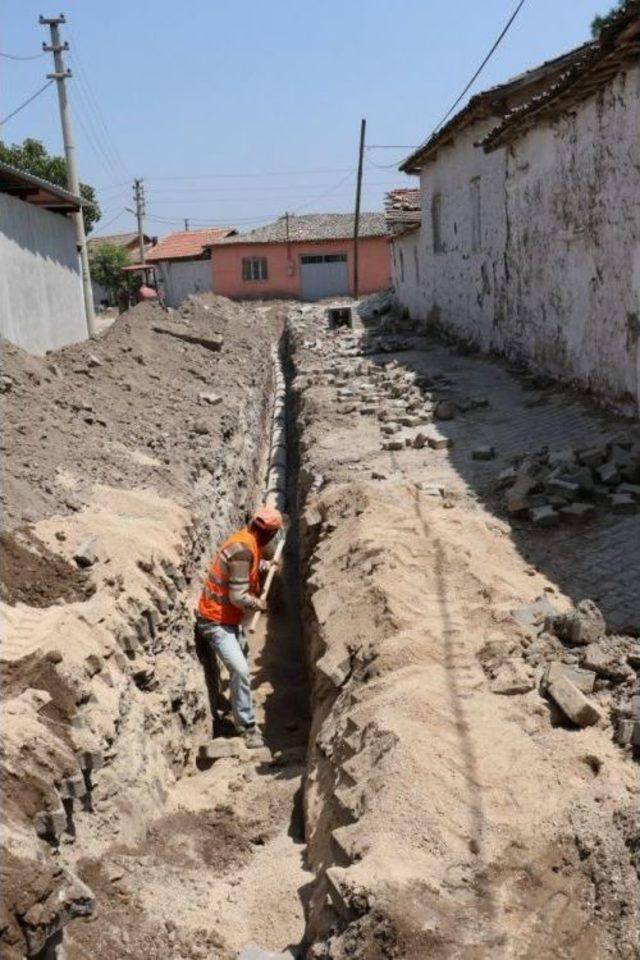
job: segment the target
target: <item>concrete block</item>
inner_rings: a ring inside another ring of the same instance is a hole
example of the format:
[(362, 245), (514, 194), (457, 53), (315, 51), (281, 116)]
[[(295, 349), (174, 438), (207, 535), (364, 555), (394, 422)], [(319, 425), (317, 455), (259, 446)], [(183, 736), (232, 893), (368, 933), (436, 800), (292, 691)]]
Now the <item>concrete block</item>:
[(231, 758), (246, 759), (249, 755), (250, 751), (248, 750), (242, 737), (237, 737), (229, 738), (217, 738), (207, 743), (200, 746), (199, 753), (201, 758), (213, 761), (224, 758)]
[(403, 441), (398, 439), (389, 439), (382, 442), (382, 449), (388, 451), (395, 451), (403, 449), (405, 445)]
[(602, 465), (606, 459), (606, 450), (601, 447), (594, 447), (578, 451), (577, 458), (580, 463), (587, 467), (594, 469)]
[(535, 637), (552, 625), (557, 614), (557, 610), (553, 606), (545, 597), (539, 597), (531, 604), (527, 606), (513, 610), (512, 615), (518, 624)]
[(574, 499), (580, 492), (580, 487), (578, 483), (560, 478), (554, 478), (549, 481), (546, 487), (547, 492), (551, 494), (557, 494), (564, 497), (568, 500)]
[(445, 449), (453, 445), (453, 440), (448, 437), (429, 435), (428, 441), (430, 448), (438, 450), (439, 449)]
[(623, 493), (617, 493), (609, 495), (609, 506), (614, 513), (621, 514), (632, 514), (636, 512), (638, 508), (638, 502), (632, 497)]
[(392, 421), (384, 423), (381, 429), (382, 434), (386, 436), (390, 436), (397, 433), (401, 430), (401, 426), (399, 422)]
[(640, 484), (626, 483), (621, 483), (617, 489), (617, 493), (621, 495), (625, 495), (630, 497), (637, 501), (640, 501)]
[(521, 514), (529, 509), (529, 496), (537, 487), (537, 481), (530, 477), (526, 476), (519, 476), (514, 484), (506, 491), (505, 498), (506, 509), (508, 513), (514, 515)]
[(584, 669), (557, 661), (555, 661), (547, 665), (541, 681), (541, 689), (543, 693), (546, 693), (550, 685), (560, 676), (566, 676), (583, 694), (589, 694), (593, 692), (596, 676), (593, 671)]
[(615, 463), (609, 461), (596, 468), (595, 473), (597, 480), (601, 483), (610, 486), (617, 484), (621, 478), (617, 467)]
[(593, 491), (595, 483), (592, 471), (588, 467), (584, 467), (567, 474), (565, 479), (571, 482), (578, 484), (581, 492), (585, 493), (589, 493)]
[(590, 726), (598, 722), (601, 718), (601, 713), (565, 675), (558, 675), (548, 687), (548, 694), (571, 722), (577, 726), (582, 727)]
[(572, 524), (580, 524), (592, 519), (595, 514), (595, 508), (593, 504), (579, 502), (575, 502), (558, 508), (562, 521)]
[(574, 645), (585, 646), (597, 640), (606, 633), (606, 626), (602, 614), (593, 601), (586, 599), (579, 602), (575, 610), (556, 618), (554, 626), (559, 637)]
[(546, 528), (559, 525), (560, 519), (560, 515), (550, 504), (545, 506), (535, 507), (529, 510), (529, 518), (536, 527)]
[(496, 676), (491, 683), (490, 688), (493, 693), (500, 695), (508, 696), (526, 693), (535, 687), (535, 683), (522, 660), (511, 660), (501, 665), (498, 669)]
[(480, 461), (487, 461), (495, 458), (496, 452), (494, 446), (481, 446), (472, 450), (472, 459)]

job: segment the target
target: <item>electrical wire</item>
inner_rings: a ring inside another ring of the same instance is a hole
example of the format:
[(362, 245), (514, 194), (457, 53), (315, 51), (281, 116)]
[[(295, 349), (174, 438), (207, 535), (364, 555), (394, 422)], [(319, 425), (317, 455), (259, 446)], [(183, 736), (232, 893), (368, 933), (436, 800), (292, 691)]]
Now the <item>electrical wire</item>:
[(101, 231), (108, 227), (124, 213), (127, 212), (125, 208), (122, 209), (107, 221), (108, 222), (103, 223), (93, 231), (88, 237), (89, 240), (91, 237), (97, 235)]
[[(450, 116), (472, 86), (493, 55), (518, 15), (527, 0), (519, 0), (519, 1), (506, 23), (481, 63), (462, 91), (444, 115), (421, 145), (422, 146), (428, 142), (443, 125)], [(397, 168), (400, 163), (406, 158), (402, 157), (391, 164), (377, 164), (369, 159), (367, 160), (371, 165), (380, 169), (386, 169)]]
[(8, 115), (1, 120), (0, 121), (0, 126), (3, 125), (11, 119), (18, 113), (32, 102), (54, 82), (53, 78), (46, 83), (37, 91)]
[(355, 168), (351, 168), (345, 176), (326, 192), (314, 198), (306, 204), (296, 208), (296, 214), (302, 211), (307, 210), (310, 206), (314, 205), (332, 194), (349, 179), (354, 176), (356, 172)]
[(47, 51), (42, 51), (39, 53), (34, 55), (26, 56), (21, 56), (9, 54), (4, 52), (0, 52), (0, 57), (2, 57), (14, 61), (29, 61), (34, 60), (46, 55)]

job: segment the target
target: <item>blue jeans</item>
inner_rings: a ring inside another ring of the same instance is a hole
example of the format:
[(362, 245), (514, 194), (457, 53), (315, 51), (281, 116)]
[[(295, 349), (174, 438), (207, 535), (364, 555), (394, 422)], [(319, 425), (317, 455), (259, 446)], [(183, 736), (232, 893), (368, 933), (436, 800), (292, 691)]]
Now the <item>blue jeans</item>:
[(233, 716), (237, 729), (242, 730), (255, 724), (255, 715), (251, 690), (248, 657), (248, 643), (242, 627), (225, 625), (204, 621), (201, 617), (197, 622), (201, 634), (212, 646), (217, 656), (229, 672), (231, 699)]

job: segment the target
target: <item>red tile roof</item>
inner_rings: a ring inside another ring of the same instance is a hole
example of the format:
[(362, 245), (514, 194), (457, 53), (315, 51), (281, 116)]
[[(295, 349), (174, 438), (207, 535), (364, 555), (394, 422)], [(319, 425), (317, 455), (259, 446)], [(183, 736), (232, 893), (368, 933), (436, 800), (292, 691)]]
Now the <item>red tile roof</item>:
[(204, 252), (204, 247), (209, 244), (215, 243), (236, 232), (230, 227), (217, 228), (170, 233), (148, 252), (146, 259), (150, 262), (154, 262), (162, 260), (189, 259), (199, 258)]

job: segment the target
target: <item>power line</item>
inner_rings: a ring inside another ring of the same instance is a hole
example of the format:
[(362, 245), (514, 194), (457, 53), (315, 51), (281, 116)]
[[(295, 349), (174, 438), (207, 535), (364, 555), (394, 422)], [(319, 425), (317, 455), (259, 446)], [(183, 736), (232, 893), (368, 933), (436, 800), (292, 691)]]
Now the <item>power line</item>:
[[(526, 0), (520, 0), (498, 36), (492, 45), (489, 51), (475, 72), (462, 91), (442, 118), (423, 142), (423, 144), (427, 143), (442, 126), (465, 96), (491, 58), (518, 15)], [(396, 168), (406, 158), (402, 157), (393, 163), (389, 164), (377, 164), (367, 158), (368, 162), (373, 166), (379, 169), (387, 169)]]
[(52, 79), (46, 83), (37, 91), (8, 115), (1, 120), (0, 121), (0, 125), (3, 125), (11, 119), (34, 100), (55, 81)]
[(300, 207), (297, 207), (296, 214), (301, 211), (310, 208), (308, 207), (314, 205), (332, 194), (350, 178), (355, 175), (356, 169), (352, 168), (348, 171), (347, 175), (340, 180), (331, 188), (327, 191), (311, 200), (307, 203)]
[(433, 134), (441, 127), (458, 105), (480, 74), (505, 36), (526, 1), (527, 0), (519, 0), (518, 4), (482, 62), (467, 84), (447, 112), (434, 129)]
[[(108, 227), (124, 213), (127, 212), (125, 208), (122, 208), (112, 217), (105, 223), (101, 224), (93, 233), (94, 235)], [(91, 239), (91, 237), (88, 238)]]
[(0, 57), (1, 57), (15, 61), (29, 61), (37, 59), (45, 55), (47, 51), (42, 51), (39, 53), (34, 55), (26, 56), (21, 56), (0, 52)]

